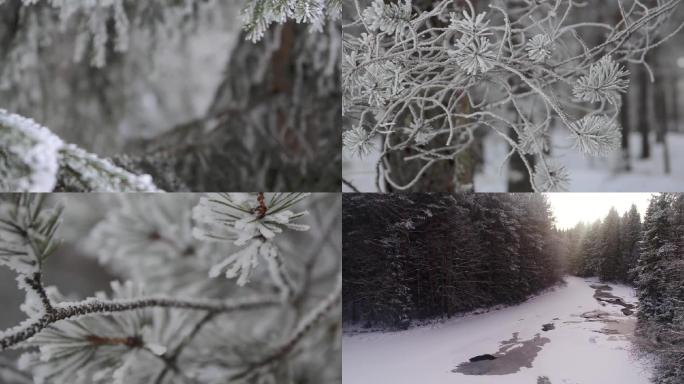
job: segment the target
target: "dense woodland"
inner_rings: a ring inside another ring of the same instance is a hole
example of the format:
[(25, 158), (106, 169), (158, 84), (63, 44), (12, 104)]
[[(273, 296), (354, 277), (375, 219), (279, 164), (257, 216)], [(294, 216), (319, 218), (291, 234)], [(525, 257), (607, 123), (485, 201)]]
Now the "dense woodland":
[(407, 328), (412, 321), (448, 317), (460, 312), (501, 304), (515, 304), (559, 281), (563, 272), (585, 277), (596, 276), (605, 281), (625, 283), (635, 286), (639, 296), (638, 326), (642, 347), (655, 353), (660, 358), (655, 380), (658, 384), (680, 384), (684, 382), (684, 200), (684, 194), (663, 193), (653, 196), (643, 221), (635, 205), (621, 216), (613, 207), (604, 219), (563, 231), (556, 230), (546, 197), (538, 194), (345, 194), (343, 198), (343, 242), (344, 252), (343, 275), (343, 320), (346, 324), (397, 329)]
[(364, 194), (344, 194), (343, 237), (344, 259), (343, 268), (344, 320), (365, 325), (401, 328), (409, 326), (411, 320), (433, 318), (502, 303), (510, 304), (522, 301), (529, 295), (551, 285), (559, 280), (561, 269), (557, 247), (562, 243), (555, 232), (549, 207), (544, 196), (529, 194), (514, 195), (500, 194), (394, 194), (386, 195)]

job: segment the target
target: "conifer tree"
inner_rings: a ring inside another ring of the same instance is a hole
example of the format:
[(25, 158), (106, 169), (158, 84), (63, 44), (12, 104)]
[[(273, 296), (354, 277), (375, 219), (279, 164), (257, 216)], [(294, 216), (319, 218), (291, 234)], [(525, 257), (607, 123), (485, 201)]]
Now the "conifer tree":
[(621, 249), (620, 236), (621, 232), (620, 223), (620, 217), (614, 207), (611, 207), (610, 211), (602, 223), (600, 241), (601, 240), (598, 267), (598, 275), (602, 280), (611, 281), (617, 281), (620, 277), (619, 275), (621, 267)]
[(669, 215), (672, 198), (670, 194), (663, 193), (652, 198), (644, 219), (642, 238), (640, 244), (640, 253), (637, 265), (637, 278), (636, 282), (639, 294), (639, 300), (640, 304), (639, 317), (642, 321), (666, 322), (671, 320), (671, 315), (664, 305), (666, 297), (665, 269), (668, 260), (672, 259), (675, 251), (673, 244), (671, 219)]
[(640, 215), (634, 203), (628, 212), (623, 215), (621, 223), (621, 268), (619, 274), (620, 278), (624, 281), (634, 283), (635, 272), (633, 270), (636, 266), (639, 255), (639, 248), (638, 244), (641, 234), (641, 220)]
[(602, 245), (601, 242), (601, 231), (602, 225), (601, 220), (597, 220), (587, 228), (587, 232), (582, 241), (581, 250), (579, 274), (581, 276), (596, 276), (599, 270), (601, 258)]

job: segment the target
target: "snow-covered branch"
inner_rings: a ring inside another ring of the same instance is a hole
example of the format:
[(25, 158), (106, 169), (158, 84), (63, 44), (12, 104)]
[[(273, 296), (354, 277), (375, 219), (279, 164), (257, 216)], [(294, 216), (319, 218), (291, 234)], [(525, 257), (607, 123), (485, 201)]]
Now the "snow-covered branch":
[(115, 166), (110, 160), (102, 159), (71, 144), (66, 144), (46, 127), (41, 126), (30, 119), (0, 109), (0, 190), (8, 192), (51, 192), (56, 189), (87, 192), (96, 191), (106, 192), (110, 191), (129, 192), (150, 192), (159, 191), (149, 175), (136, 175), (122, 168)]
[[(605, 156), (619, 148), (622, 133), (618, 123), (622, 96), (628, 89), (630, 76), (624, 65), (631, 62), (649, 68), (644, 56), (648, 51), (662, 44), (684, 26), (681, 22), (671, 25), (669, 17), (681, 4), (681, 0), (650, 2), (650, 8), (640, 2), (620, 3), (614, 17), (598, 22), (584, 22), (577, 15), (587, 4), (569, 0), (511, 2), (488, 2), (489, 8), (477, 14), (475, 1), (456, 2), (445, 0), (432, 3), (428, 10), (420, 8), (419, 3), (406, 0), (395, 3), (373, 0), (367, 7), (356, 1), (356, 17), (344, 26), (343, 71), (343, 111), (349, 125), (342, 136), (347, 151), (363, 157), (372, 151), (378, 137), (382, 139), (377, 187), (382, 190), (379, 178), (393, 189), (404, 190), (412, 188), (427, 170), (440, 162), (454, 161), (475, 143), (476, 130), (487, 130), (502, 137), (512, 148), (507, 160), (515, 153), (523, 159), (534, 191), (556, 191), (566, 189), (569, 175), (564, 166), (549, 160), (549, 131), (553, 126), (567, 130), (569, 144), (588, 156)], [(534, 155), (536, 166), (526, 160), (525, 155)]]
[(0, 333), (0, 350), (4, 350), (29, 339), (44, 329), (59, 321), (76, 318), (92, 314), (109, 314), (130, 311), (147, 308), (167, 308), (186, 309), (219, 313), (225, 313), (243, 310), (256, 309), (280, 304), (279, 297), (265, 297), (249, 298), (231, 301), (188, 299), (161, 297), (144, 297), (132, 300), (113, 300), (105, 301), (97, 299), (91, 299), (75, 303), (61, 303), (42, 317), (28, 321), (15, 328)]

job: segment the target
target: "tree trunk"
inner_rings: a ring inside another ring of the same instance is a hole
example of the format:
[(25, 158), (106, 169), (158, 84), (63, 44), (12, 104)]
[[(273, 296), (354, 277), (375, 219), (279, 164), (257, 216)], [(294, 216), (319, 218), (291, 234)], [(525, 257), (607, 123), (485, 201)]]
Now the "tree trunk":
[(668, 82), (670, 90), (670, 109), (669, 118), (671, 126), (672, 126), (671, 131), (675, 132), (679, 132), (680, 129), (679, 124), (679, 106), (678, 99), (679, 85), (679, 78), (676, 72), (673, 71), (671, 78)]
[[(478, 149), (482, 149), (477, 137), (470, 147), (449, 160), (439, 160), (426, 170), (407, 192), (441, 192), (450, 193), (458, 191), (472, 191), (474, 187), (474, 176), (479, 157)], [(415, 160), (405, 162), (405, 158), (419, 153), (410, 149), (404, 151), (389, 153), (385, 159), (388, 163), (392, 173), (389, 175), (396, 184), (403, 186), (407, 184), (418, 174), (426, 162)], [(415, 7), (424, 10), (432, 10), (433, 2), (429, 0), (420, 0), (413, 3)], [(383, 183), (388, 193), (396, 190), (389, 183)], [(427, 147), (432, 149), (442, 147), (437, 144), (431, 144)], [(456, 6), (465, 7), (465, 2), (459, 1)], [(464, 103), (457, 108), (468, 108), (468, 104)], [(473, 1), (474, 5), (477, 9), (477, 1)]]
[[(520, 154), (516, 152), (509, 160), (508, 188), (508, 192), (533, 192), (529, 173)], [(517, 132), (513, 128), (509, 128), (509, 135), (511, 139), (517, 142), (518, 138)], [(531, 155), (523, 155), (532, 168), (534, 166), (535, 158)]]
[[(208, 191), (247, 190), (339, 191), (341, 183), (341, 136), (341, 97), (340, 68), (341, 32), (339, 22), (329, 22), (322, 33), (310, 33), (309, 26), (288, 22), (282, 25), (274, 25), (260, 42), (255, 44), (241, 36), (231, 54), (224, 79), (217, 87), (214, 99), (205, 117), (179, 126), (169, 132), (146, 143), (145, 154), (132, 159), (128, 158), (119, 159), (126, 165), (152, 174), (159, 185), (181, 183), (193, 190)], [(178, 179), (169, 179), (164, 175), (170, 170)]]
[(20, 11), (22, 4), (21, 0), (8, 0), (0, 6), (0, 59), (4, 58), (5, 54), (10, 51), (10, 47), (20, 27)]
[(638, 72), (639, 86), (639, 98), (640, 98), (638, 107), (639, 111), (638, 116), (638, 125), (641, 136), (641, 152), (640, 157), (643, 159), (650, 157), (649, 128), (648, 113), (649, 98), (648, 93), (650, 82), (646, 69), (640, 68)]
[(620, 115), (622, 130), (622, 140), (621, 144), (622, 156), (622, 160), (619, 171), (623, 171), (627, 172), (631, 171), (630, 141), (631, 125), (629, 102), (630, 95), (627, 93), (622, 96), (622, 103)]
[(665, 74), (666, 68), (663, 64), (659, 48), (657, 48), (654, 53), (656, 58), (656, 70), (654, 71), (655, 81), (652, 94), (653, 106), (653, 122), (655, 123), (656, 135), (656, 141), (662, 144), (663, 150), (663, 165), (665, 174), (670, 174), (671, 170), (669, 148), (667, 144), (667, 132), (668, 120), (667, 115), (666, 78)]

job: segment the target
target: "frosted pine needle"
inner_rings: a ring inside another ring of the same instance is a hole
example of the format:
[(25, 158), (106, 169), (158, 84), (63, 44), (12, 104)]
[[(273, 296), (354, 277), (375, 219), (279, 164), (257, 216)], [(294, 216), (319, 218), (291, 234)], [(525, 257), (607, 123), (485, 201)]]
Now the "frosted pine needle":
[(475, 16), (465, 11), (462, 12), (463, 17), (459, 17), (455, 12), (450, 13), (450, 23), (449, 28), (460, 32), (468, 37), (474, 37), (487, 36), (492, 34), (489, 27), (489, 20), (485, 20), (486, 14), (483, 12)]
[(352, 154), (362, 158), (371, 153), (375, 147), (368, 132), (362, 126), (354, 126), (353, 128), (343, 132), (342, 135), (343, 144), (345, 149)]
[(619, 148), (621, 144), (621, 134), (620, 129), (613, 119), (600, 115), (590, 115), (585, 117), (573, 124), (575, 130), (572, 137), (574, 141), (574, 148), (590, 156), (605, 156)]
[(492, 51), (492, 45), (488, 37), (471, 38), (464, 36), (456, 42), (456, 49), (449, 51), (450, 56), (454, 57), (457, 64), (460, 67), (469, 75), (475, 75), (479, 73), (485, 73), (494, 67), (494, 55)]
[(535, 186), (539, 192), (563, 192), (568, 190), (570, 179), (567, 169), (564, 166), (553, 161), (546, 160), (546, 167), (541, 162), (535, 166), (534, 174), (533, 174)]
[(400, 1), (399, 3), (386, 3), (382, 0), (375, 0), (369, 7), (364, 10), (363, 17), (371, 30), (379, 30), (388, 34), (401, 33), (408, 24), (411, 17), (411, 1), (407, 0)]
[(551, 56), (551, 52), (550, 47), (552, 43), (550, 39), (547, 35), (541, 34), (536, 34), (532, 39), (528, 41), (526, 45), (526, 49), (528, 53), (528, 57), (535, 62), (543, 62)]
[(573, 94), (578, 100), (590, 102), (595, 102), (606, 101), (614, 105), (619, 105), (620, 93), (625, 93), (629, 85), (629, 71), (623, 69), (620, 64), (616, 62), (609, 56), (605, 56), (597, 62), (591, 65), (588, 75), (581, 76), (577, 81), (573, 89)]

